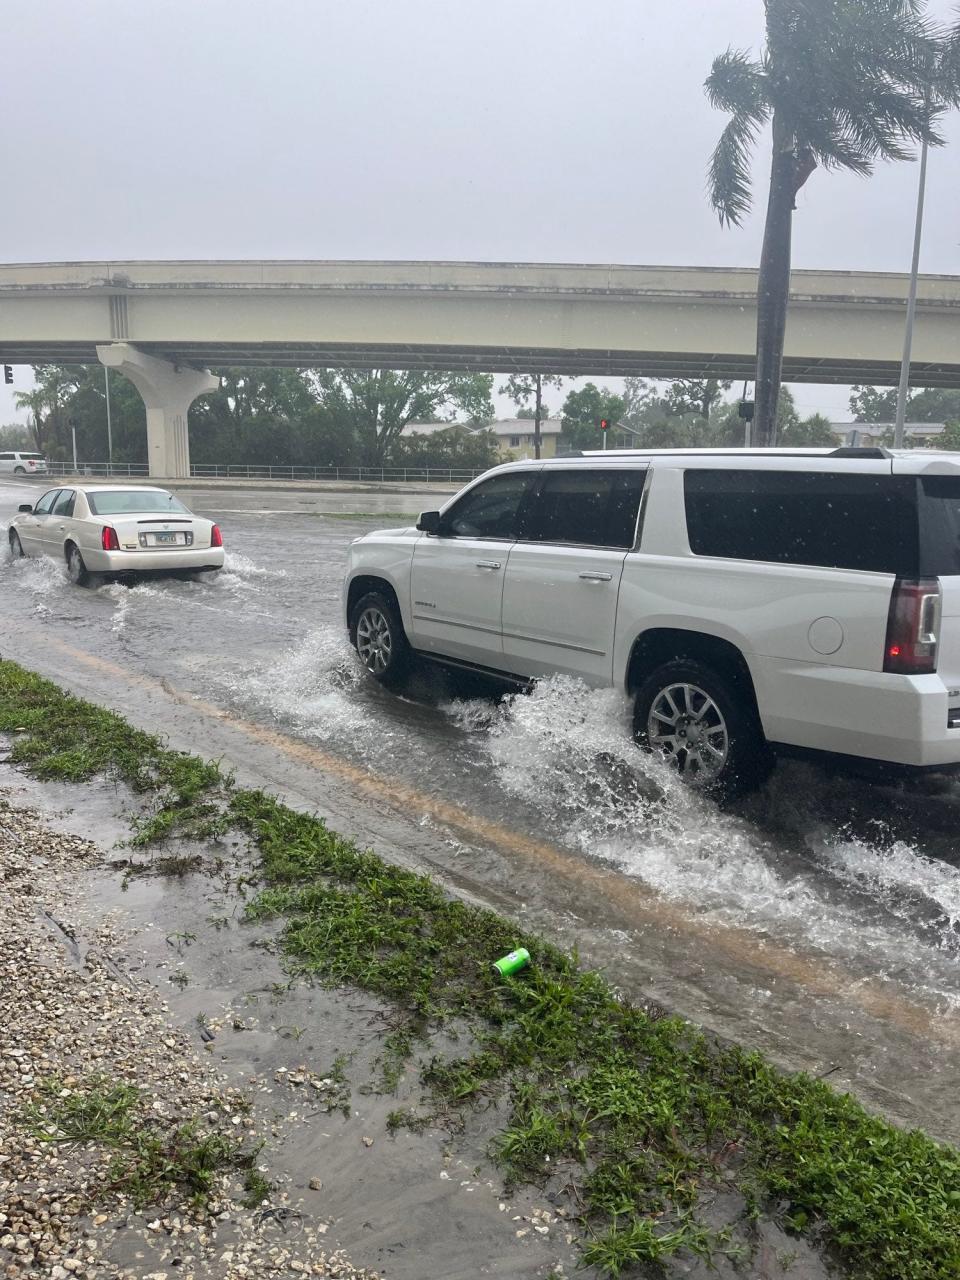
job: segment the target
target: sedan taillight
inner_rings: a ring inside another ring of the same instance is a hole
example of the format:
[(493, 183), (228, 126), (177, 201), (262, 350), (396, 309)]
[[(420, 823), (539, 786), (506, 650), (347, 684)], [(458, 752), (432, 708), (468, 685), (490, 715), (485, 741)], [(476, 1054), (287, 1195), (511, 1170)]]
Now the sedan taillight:
[(223, 547), (223, 541), (222, 534), (218, 526), (214, 524), (211, 530), (211, 539), (210, 543), (211, 547)]
[(936, 671), (941, 612), (941, 588), (938, 578), (907, 580), (898, 578), (895, 582), (889, 608), (883, 667), (885, 672), (904, 674), (928, 674)]
[(103, 551), (118, 551), (121, 549), (116, 529), (110, 526), (104, 526), (101, 532), (101, 543)]

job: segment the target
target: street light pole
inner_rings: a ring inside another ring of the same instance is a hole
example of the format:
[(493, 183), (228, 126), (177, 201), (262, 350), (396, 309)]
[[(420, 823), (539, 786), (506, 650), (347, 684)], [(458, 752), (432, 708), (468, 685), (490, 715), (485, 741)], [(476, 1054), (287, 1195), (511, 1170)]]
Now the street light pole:
[(106, 365), (104, 367), (107, 430), (108, 442), (108, 475), (112, 475), (112, 434), (110, 390), (109, 379), (109, 369)]
[(907, 399), (909, 388), (912, 343), (915, 315), (919, 265), (923, 220), (928, 150), (928, 144), (925, 138), (922, 145), (913, 254), (906, 319), (904, 344), (899, 383), (894, 436), (894, 446), (899, 449), (904, 446), (905, 422)]

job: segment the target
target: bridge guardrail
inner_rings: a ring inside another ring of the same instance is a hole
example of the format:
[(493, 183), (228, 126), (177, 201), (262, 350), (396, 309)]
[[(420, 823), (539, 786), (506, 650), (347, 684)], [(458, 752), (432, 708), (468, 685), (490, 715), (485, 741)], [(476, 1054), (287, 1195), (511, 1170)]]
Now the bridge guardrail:
[[(191, 468), (191, 478), (286, 480), (324, 480), (387, 483), (465, 483), (482, 474), (482, 470), (461, 468), (389, 467), (340, 467), (262, 466), (243, 464), (193, 464)], [(98, 478), (145, 478), (149, 475), (148, 463), (130, 463), (82, 462), (75, 468), (71, 463), (48, 462), (48, 474), (57, 478), (77, 474)]]

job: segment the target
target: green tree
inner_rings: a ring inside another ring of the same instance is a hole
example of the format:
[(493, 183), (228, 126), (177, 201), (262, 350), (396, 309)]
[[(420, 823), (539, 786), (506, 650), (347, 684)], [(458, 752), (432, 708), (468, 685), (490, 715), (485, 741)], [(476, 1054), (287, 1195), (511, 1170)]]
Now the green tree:
[(625, 407), (624, 398), (589, 382), (582, 389), (569, 392), (563, 406), (561, 436), (563, 442), (571, 450), (598, 449), (602, 447), (602, 434), (598, 427), (599, 420), (604, 419), (613, 424), (620, 423)]
[[(908, 397), (906, 415), (907, 421), (927, 423), (949, 422), (960, 418), (960, 390), (935, 388), (919, 388), (912, 391)], [(852, 387), (849, 405), (856, 422), (894, 422), (896, 413), (897, 399), (897, 388), (880, 388), (856, 385)]]
[(804, 419), (798, 419), (793, 423), (784, 427), (779, 436), (780, 441), (784, 446), (807, 447), (837, 447), (837, 441), (832, 429), (830, 421), (822, 414), (816, 413)]
[(506, 381), (499, 389), (499, 394), (508, 394), (517, 406), (526, 406), (529, 401), (533, 399), (534, 443), (534, 455), (537, 460), (541, 457), (541, 438), (540, 425), (545, 416), (542, 398), (543, 386), (553, 386), (559, 389), (562, 384), (562, 378), (557, 375), (543, 374), (539, 373), (529, 375), (511, 374)]
[(33, 450), (34, 444), (30, 430), (26, 425), (19, 423), (11, 423), (0, 427), (0, 450)]
[(753, 440), (764, 447), (774, 444), (790, 278), (792, 219), (798, 192), (818, 166), (869, 175), (877, 159), (911, 159), (910, 146), (924, 140), (936, 146), (944, 141), (937, 129), (937, 115), (960, 95), (953, 43), (926, 19), (920, 0), (765, 0), (766, 42), (759, 62), (743, 51), (730, 49), (715, 60), (705, 86), (711, 105), (731, 115), (713, 155), (709, 171), (710, 198), (722, 224), (739, 224), (751, 206), (750, 154), (762, 127), (771, 126), (773, 155), (758, 284), (756, 407)]
[(493, 432), (481, 429), (477, 430), (461, 424), (456, 424), (428, 435), (415, 434), (403, 435), (394, 445), (390, 461), (397, 467), (454, 468), (481, 471), (493, 466), (498, 461), (498, 441)]
[(70, 416), (69, 405), (83, 375), (84, 367), (51, 363), (32, 367), (36, 386), (29, 392), (14, 392), (17, 408), (28, 410), (31, 415), (30, 426), (36, 449), (54, 460), (66, 460), (72, 456), (72, 438), (69, 421)]
[(731, 382), (714, 379), (680, 379), (672, 382), (663, 397), (664, 407), (672, 414), (680, 416), (688, 414), (697, 414), (705, 420), (709, 420), (714, 409), (722, 400), (724, 393), (731, 387)]
[(356, 440), (362, 462), (366, 465), (383, 465), (408, 423), (434, 421), (441, 412), (451, 416), (458, 410), (469, 418), (488, 422), (493, 416), (492, 375), (344, 368), (312, 371), (310, 379), (320, 405), (332, 418), (348, 426)]

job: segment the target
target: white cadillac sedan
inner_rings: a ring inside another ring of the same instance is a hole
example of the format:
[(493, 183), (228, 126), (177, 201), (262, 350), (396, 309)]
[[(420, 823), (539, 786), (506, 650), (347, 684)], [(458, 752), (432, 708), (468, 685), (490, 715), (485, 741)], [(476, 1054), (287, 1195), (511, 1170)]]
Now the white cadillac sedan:
[(12, 557), (48, 555), (65, 563), (72, 582), (86, 586), (94, 576), (180, 571), (197, 572), (221, 569), (224, 562), (223, 539), (218, 525), (207, 519), (193, 515), (176, 496), (163, 489), (143, 486), (129, 487), (103, 484), (74, 486), (50, 489), (34, 505), (22, 504), (8, 531)]

